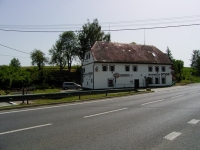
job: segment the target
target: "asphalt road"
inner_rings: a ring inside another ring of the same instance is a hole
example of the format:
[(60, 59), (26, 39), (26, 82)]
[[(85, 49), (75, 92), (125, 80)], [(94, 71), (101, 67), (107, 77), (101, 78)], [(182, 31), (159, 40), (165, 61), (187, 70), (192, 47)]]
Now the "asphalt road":
[(31, 109), (27, 109), (6, 111), (0, 111), (0, 150), (39, 150), (41, 149), (56, 150), (122, 150), (200, 150), (200, 84), (193, 84), (186, 86), (157, 89), (154, 93), (140, 95), (86, 102), (35, 108)]

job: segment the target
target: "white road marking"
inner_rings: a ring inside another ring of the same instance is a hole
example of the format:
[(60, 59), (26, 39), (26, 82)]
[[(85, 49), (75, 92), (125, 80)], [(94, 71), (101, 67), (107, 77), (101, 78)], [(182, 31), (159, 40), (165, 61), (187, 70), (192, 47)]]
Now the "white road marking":
[(101, 115), (110, 113), (120, 111), (127, 109), (128, 108), (121, 108), (123, 109), (119, 109), (106, 112), (95, 114), (83, 117), (86, 118), (87, 118)]
[(177, 98), (185, 95), (179, 95), (177, 96), (171, 97), (173, 100), (173, 98)]
[(173, 132), (164, 137), (165, 139), (169, 140), (173, 140), (182, 134), (179, 132)]
[(163, 99), (155, 101), (154, 101), (142, 104), (140, 105), (146, 105), (158, 102), (163, 101), (165, 100)]
[(192, 120), (187, 123), (191, 124), (197, 124), (200, 120), (192, 119)]
[(19, 129), (5, 132), (0, 133), (0, 135), (12, 133), (21, 131), (28, 130), (36, 128), (39, 128), (52, 125), (52, 123), (47, 124), (41, 125), (25, 128)]

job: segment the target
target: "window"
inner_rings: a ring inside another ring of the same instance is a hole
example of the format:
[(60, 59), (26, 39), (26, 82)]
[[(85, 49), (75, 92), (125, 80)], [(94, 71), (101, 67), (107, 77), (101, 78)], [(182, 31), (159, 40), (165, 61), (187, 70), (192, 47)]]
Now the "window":
[(148, 77), (148, 80), (149, 84), (153, 84), (153, 77)]
[(166, 77), (162, 77), (162, 84), (166, 84)]
[(115, 65), (109, 65), (109, 70), (111, 71), (115, 71)]
[(160, 67), (162, 68), (162, 72), (165, 72), (166, 71), (165, 66)]
[(108, 79), (108, 87), (114, 87), (114, 79)]
[(133, 71), (136, 71), (134, 72), (138, 71), (138, 69), (137, 65), (134, 65), (133, 67)]
[(148, 66), (149, 73), (150, 72), (154, 71), (153, 70), (152, 66)]
[(86, 61), (88, 59), (90, 59), (90, 53), (86, 53), (85, 57)]
[(155, 77), (155, 84), (160, 84), (160, 78), (159, 77)]
[(125, 71), (130, 71), (130, 65), (125, 65)]
[(155, 66), (155, 71), (158, 72), (159, 72), (159, 66)]
[(83, 73), (85, 73), (85, 68), (83, 68)]
[(93, 80), (91, 78), (91, 83), (93, 83)]
[(102, 65), (102, 71), (107, 71), (107, 65)]

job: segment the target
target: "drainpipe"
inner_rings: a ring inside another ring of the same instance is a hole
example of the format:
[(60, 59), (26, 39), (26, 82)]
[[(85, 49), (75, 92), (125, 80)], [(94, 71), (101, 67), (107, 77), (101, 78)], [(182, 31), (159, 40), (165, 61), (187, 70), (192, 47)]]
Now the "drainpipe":
[(95, 68), (94, 70), (95, 62), (93, 65), (93, 90), (94, 88), (94, 78)]

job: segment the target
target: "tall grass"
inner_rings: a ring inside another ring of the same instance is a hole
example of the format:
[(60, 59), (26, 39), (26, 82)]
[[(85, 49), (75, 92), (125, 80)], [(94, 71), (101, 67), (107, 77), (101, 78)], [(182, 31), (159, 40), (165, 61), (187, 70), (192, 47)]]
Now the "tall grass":
[(200, 76), (197, 76), (192, 74), (193, 70), (192, 68), (188, 67), (184, 67), (183, 70), (183, 77), (184, 77), (182, 81), (180, 82), (186, 83), (195, 82), (196, 83), (200, 83)]

